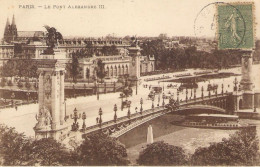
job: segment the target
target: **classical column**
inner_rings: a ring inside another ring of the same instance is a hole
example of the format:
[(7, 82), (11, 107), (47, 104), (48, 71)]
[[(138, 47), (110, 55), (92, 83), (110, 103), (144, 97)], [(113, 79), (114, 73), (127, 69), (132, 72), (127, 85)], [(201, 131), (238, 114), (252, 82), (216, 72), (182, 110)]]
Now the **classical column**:
[(57, 126), (58, 125), (60, 124), (59, 117), (60, 106), (59, 93), (58, 95), (59, 91), (59, 86), (57, 82), (59, 75), (58, 72), (54, 71), (52, 74), (51, 79), (52, 77), (52, 84), (51, 101), (51, 111), (52, 121), (51, 126), (52, 130), (56, 130)]
[(65, 73), (64, 71), (60, 71), (60, 125), (63, 125), (65, 116), (65, 109), (64, 94), (64, 90), (65, 92), (64, 85), (64, 77)]
[(41, 109), (42, 108), (44, 103), (43, 104), (44, 97), (43, 93), (44, 95), (44, 85), (42, 84), (44, 84), (43, 80), (44, 76), (44, 72), (42, 71), (40, 71), (39, 73), (39, 77), (38, 92), (38, 99), (39, 109)]

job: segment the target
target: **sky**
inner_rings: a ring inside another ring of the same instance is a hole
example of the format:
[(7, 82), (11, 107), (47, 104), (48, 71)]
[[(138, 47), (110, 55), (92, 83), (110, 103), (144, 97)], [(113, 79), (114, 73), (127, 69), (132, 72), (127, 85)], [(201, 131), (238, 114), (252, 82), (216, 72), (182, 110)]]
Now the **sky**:
[[(204, 7), (211, 3), (216, 2), (215, 0), (0, 0), (0, 38), (2, 38), (6, 22), (7, 17), (9, 17), (11, 23), (12, 16), (14, 13), (18, 31), (41, 31), (45, 30), (43, 26), (46, 25), (53, 26), (65, 36), (75, 36), (98, 37), (105, 36), (108, 34), (114, 34), (114, 36), (120, 37), (128, 35), (147, 36), (157, 36), (161, 33), (165, 33), (169, 36), (214, 36), (216, 30), (215, 28), (211, 29), (211, 26), (214, 21), (213, 18), (215, 11), (214, 5), (210, 5), (200, 12)], [(96, 9), (68, 9), (68, 5), (89, 5), (96, 6)], [(256, 23), (260, 23), (260, 14), (256, 15), (256, 13), (260, 13), (260, 0), (255, 0), (255, 10)], [(22, 8), (22, 5), (34, 5), (34, 9), (26, 9)], [(256, 36), (260, 38), (260, 28), (258, 24), (256, 27)], [(54, 5), (58, 5), (65, 6), (65, 9), (53, 9)], [(52, 9), (44, 9), (44, 6), (50, 6)], [(104, 9), (100, 9), (98, 5), (104, 5)], [(197, 27), (199, 27), (201, 31), (197, 31)], [(223, 2), (232, 2), (231, 0)]]

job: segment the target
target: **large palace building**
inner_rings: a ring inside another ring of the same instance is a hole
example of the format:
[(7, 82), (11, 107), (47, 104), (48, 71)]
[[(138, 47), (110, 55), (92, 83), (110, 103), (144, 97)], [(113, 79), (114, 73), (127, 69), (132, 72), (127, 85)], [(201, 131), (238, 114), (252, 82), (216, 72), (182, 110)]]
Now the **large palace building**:
[[(91, 55), (87, 54), (79, 57), (79, 63), (81, 68), (81, 72), (82, 78), (86, 79), (86, 72), (88, 71), (92, 76), (94, 68), (93, 62), (97, 62), (97, 59), (101, 59), (105, 66), (106, 73), (108, 78), (114, 78), (124, 74), (128, 74), (132, 61), (131, 57), (129, 56), (129, 52), (130, 44), (118, 38), (109, 39), (109, 40), (101, 38), (84, 38), (64, 37), (63, 40), (58, 41), (58, 45), (57, 48), (61, 51), (66, 52), (67, 63), (71, 63), (72, 54), (77, 52), (81, 52), (85, 50), (90, 46), (95, 50)], [(15, 21), (15, 17), (13, 16), (11, 25), (8, 18), (7, 20), (4, 33), (4, 36), (0, 45), (0, 66), (2, 66), (4, 62), (8, 61), (10, 59), (42, 59), (42, 54), (47, 47), (46, 44), (46, 32), (42, 31), (18, 31)], [(144, 56), (140, 55), (140, 73), (150, 72), (155, 70), (154, 65), (154, 56)], [(114, 48), (115, 51), (112, 53), (104, 54), (104, 49)]]

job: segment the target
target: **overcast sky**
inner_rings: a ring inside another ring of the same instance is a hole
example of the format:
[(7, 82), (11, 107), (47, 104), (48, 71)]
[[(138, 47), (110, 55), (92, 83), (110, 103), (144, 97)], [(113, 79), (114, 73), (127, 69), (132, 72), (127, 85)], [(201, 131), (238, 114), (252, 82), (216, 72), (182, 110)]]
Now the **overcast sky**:
[[(211, 0), (0, 0), (0, 38), (2, 38), (7, 16), (11, 21), (13, 13), (15, 15), (18, 31), (37, 30), (44, 30), (43, 25), (47, 25), (55, 27), (65, 36), (85, 36), (89, 37), (100, 36), (104, 36), (108, 34), (114, 34), (116, 36), (134, 35), (141, 36), (157, 36), (161, 33), (165, 33), (169, 36), (193, 36), (197, 35), (204, 36), (214, 36), (215, 30), (210, 28), (212, 24), (215, 11), (213, 4), (204, 9), (204, 14), (197, 15), (208, 4), (217, 1)], [(98, 8), (98, 5), (104, 5), (105, 9), (68, 9), (68, 5), (94, 5)], [(256, 22), (260, 22), (260, 0), (255, 0), (256, 18)], [(65, 5), (67, 9), (45, 9), (37, 7), (46, 5), (49, 5), (53, 8), (53, 5)], [(25, 9), (19, 8), (19, 5), (34, 5), (36, 9)], [(195, 27), (200, 27), (201, 31), (194, 32), (194, 22), (197, 16), (198, 18)], [(260, 38), (260, 30), (259, 25), (256, 28), (256, 36)], [(232, 1), (223, 1), (227, 3)]]

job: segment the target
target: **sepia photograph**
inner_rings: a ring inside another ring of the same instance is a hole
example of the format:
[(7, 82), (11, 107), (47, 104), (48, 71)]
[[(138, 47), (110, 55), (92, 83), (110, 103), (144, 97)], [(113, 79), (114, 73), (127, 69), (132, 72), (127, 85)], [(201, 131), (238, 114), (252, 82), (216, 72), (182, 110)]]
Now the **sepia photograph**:
[(222, 1), (212, 0), (0, 0), (0, 166), (260, 166), (260, 14), (260, 0), (226, 0)]

